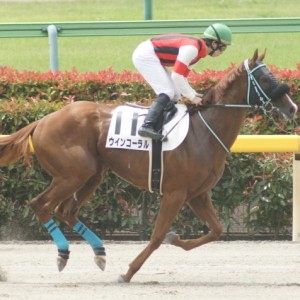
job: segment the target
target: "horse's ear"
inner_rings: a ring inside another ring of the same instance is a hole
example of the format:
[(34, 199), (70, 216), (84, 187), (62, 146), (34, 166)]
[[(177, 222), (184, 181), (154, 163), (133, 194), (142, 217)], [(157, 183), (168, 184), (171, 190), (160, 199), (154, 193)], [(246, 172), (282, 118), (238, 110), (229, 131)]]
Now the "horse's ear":
[(258, 58), (259, 61), (263, 61), (265, 57), (266, 51), (268, 49), (265, 48), (263, 53), (260, 54)]
[(258, 58), (258, 50), (257, 48), (254, 52), (253, 56), (249, 61), (249, 66), (251, 67), (255, 67), (257, 58)]

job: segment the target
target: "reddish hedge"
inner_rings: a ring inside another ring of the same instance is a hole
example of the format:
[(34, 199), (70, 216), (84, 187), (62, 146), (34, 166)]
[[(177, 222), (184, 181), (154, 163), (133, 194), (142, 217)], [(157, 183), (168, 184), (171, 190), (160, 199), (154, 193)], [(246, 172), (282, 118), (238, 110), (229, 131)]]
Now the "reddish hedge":
[[(6, 67), (0, 67), (0, 132), (9, 134), (31, 122), (74, 101), (84, 100), (93, 101), (125, 102), (129, 101), (146, 102), (154, 98), (154, 93), (138, 73), (127, 71), (116, 73), (111, 68), (97, 73), (79, 73), (75, 68), (70, 72), (22, 72)], [(233, 212), (243, 203), (249, 207), (243, 219), (238, 221), (249, 228), (249, 232), (267, 230), (277, 236), (288, 231), (290, 225), (292, 192), (291, 185), (291, 154), (241, 154), (229, 156), (223, 177), (213, 192), (214, 202), (217, 207), (219, 215), (229, 233), (234, 222)], [(143, 232), (143, 238), (149, 235), (157, 209), (157, 200), (155, 195), (147, 195), (123, 182), (110, 175), (105, 184), (101, 186), (90, 204), (82, 210), (82, 217), (93, 227), (97, 226), (101, 232), (112, 233), (116, 230), (133, 230), (138, 228), (138, 232)], [(37, 226), (38, 222), (33, 220), (27, 204), (30, 199), (44, 189), (50, 179), (36, 164), (36, 168), (31, 170), (9, 166), (0, 175), (0, 240), (19, 225), (20, 238), (44, 236), (43, 228)], [(243, 128), (243, 133), (259, 134), (300, 133), (297, 123), (286, 123), (278, 117), (270, 118), (263, 116), (257, 112), (250, 111)], [(234, 65), (223, 71), (206, 70), (200, 73), (191, 72), (189, 80), (199, 92), (203, 92), (218, 82)], [(270, 68), (278, 80), (289, 83), (291, 87), (291, 95), (296, 103), (300, 105), (300, 62), (296, 70), (282, 69), (271, 66)], [(189, 210), (183, 210), (176, 220), (175, 229), (185, 236), (198, 235), (202, 228), (201, 222), (193, 218)], [(131, 210), (136, 211), (141, 207), (136, 199), (142, 199), (146, 217), (140, 224), (138, 217), (132, 215)], [(30, 232), (23, 233), (26, 228), (30, 228)], [(234, 180), (232, 174), (239, 174)]]
[[(45, 73), (28, 71), (21, 72), (7, 67), (0, 67), (0, 100), (11, 100), (17, 97), (26, 100), (41, 100), (70, 102), (79, 100), (83, 100), (96, 101), (94, 100), (108, 101), (117, 99), (129, 101), (142, 101), (150, 98), (154, 96), (153, 92), (138, 73), (129, 71), (125, 71), (118, 73), (112, 70), (111, 68), (94, 73), (89, 72), (85, 73), (79, 73), (75, 68), (70, 72), (59, 72), (53, 73), (49, 71)], [(218, 82), (227, 73), (235, 66), (233, 65), (227, 69), (220, 71), (210, 70), (206, 70), (200, 73), (194, 71), (190, 73), (189, 80), (192, 85), (198, 90), (203, 92)], [(284, 69), (280, 69), (274, 66), (269, 67), (279, 81), (289, 82), (291, 88), (291, 94), (299, 104), (300, 92), (300, 62), (296, 70)]]

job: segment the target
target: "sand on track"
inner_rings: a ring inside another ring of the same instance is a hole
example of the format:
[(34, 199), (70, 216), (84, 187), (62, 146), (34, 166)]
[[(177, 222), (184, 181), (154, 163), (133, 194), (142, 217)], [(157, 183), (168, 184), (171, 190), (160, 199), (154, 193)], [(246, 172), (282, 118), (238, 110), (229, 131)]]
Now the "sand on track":
[(254, 299), (264, 300), (268, 299), (277, 300), (300, 299), (300, 243), (288, 241), (274, 241), (252, 242), (246, 241), (214, 242), (188, 252), (170, 245), (163, 244), (146, 262), (129, 284), (121, 284), (117, 283), (118, 276), (127, 271), (127, 266), (145, 246), (146, 242), (105, 242), (107, 254), (107, 265), (104, 273), (95, 265), (91, 248), (85, 242), (70, 242), (71, 256), (65, 269), (59, 274), (56, 264), (57, 251), (55, 245), (50, 242), (0, 242), (0, 268), (8, 280), (0, 282), (0, 299), (53, 300), (117, 299), (126, 300), (139, 300), (146, 299), (161, 300), (201, 299), (207, 300), (214, 299), (230, 300), (239, 299), (243, 300)]

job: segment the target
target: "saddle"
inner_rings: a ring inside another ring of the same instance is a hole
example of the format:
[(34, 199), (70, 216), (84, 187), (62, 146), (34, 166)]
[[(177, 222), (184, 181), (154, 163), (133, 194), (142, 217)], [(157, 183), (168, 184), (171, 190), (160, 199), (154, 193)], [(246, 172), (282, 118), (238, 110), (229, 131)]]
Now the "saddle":
[[(170, 101), (166, 107), (165, 107), (162, 118), (156, 123), (154, 127), (157, 132), (162, 133), (163, 126), (172, 120), (172, 119), (178, 110), (176, 106), (175, 107), (176, 102)], [(150, 107), (151, 106), (144, 106), (133, 103), (126, 103), (126, 106), (134, 107), (147, 110), (148, 111)], [(166, 141), (167, 137), (166, 137), (161, 141)], [(145, 116), (147, 115), (147, 111), (144, 115)]]

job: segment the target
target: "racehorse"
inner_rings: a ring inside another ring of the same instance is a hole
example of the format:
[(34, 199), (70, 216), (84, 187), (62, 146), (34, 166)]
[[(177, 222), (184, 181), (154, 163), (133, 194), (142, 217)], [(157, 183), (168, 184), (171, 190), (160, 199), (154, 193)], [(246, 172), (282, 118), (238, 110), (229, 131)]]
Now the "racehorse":
[[(163, 152), (164, 173), (161, 185), (163, 194), (159, 211), (150, 240), (146, 247), (130, 264), (127, 273), (120, 276), (120, 281), (128, 283), (152, 253), (166, 240), (173, 245), (188, 250), (198, 247), (209, 242), (217, 240), (222, 232), (222, 227), (216, 215), (209, 193), (219, 180), (224, 169), (226, 156), (239, 133), (249, 107), (261, 107), (264, 111), (275, 108), (288, 118), (293, 119), (298, 109), (288, 95), (289, 85), (278, 82), (263, 62), (265, 51), (259, 55), (256, 48), (252, 57), (234, 68), (203, 96), (204, 104), (199, 111), (189, 116), (188, 132), (182, 143), (175, 150)], [(78, 219), (78, 214), (82, 205), (87, 202), (103, 179), (104, 173), (109, 169), (127, 181), (142, 189), (148, 189), (148, 168), (149, 156), (146, 151), (138, 151), (106, 148), (106, 142), (109, 128), (115, 106), (82, 101), (71, 104), (32, 123), (12, 134), (0, 137), (0, 166), (6, 165), (17, 161), (22, 157), (29, 162), (32, 148), (40, 164), (53, 178), (49, 187), (30, 202), (30, 206), (37, 217), (49, 231), (58, 248), (57, 264), (60, 271), (64, 268), (69, 257), (69, 244), (51, 216), (52, 212), (85, 238), (94, 250), (96, 263), (104, 271), (106, 261), (103, 241)], [(168, 231), (176, 215), (184, 204), (188, 205), (197, 216), (209, 225), (210, 233), (195, 239), (183, 240), (176, 234)]]

